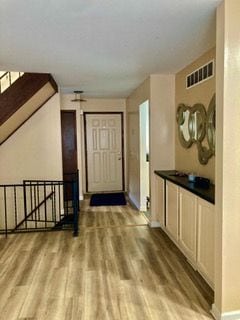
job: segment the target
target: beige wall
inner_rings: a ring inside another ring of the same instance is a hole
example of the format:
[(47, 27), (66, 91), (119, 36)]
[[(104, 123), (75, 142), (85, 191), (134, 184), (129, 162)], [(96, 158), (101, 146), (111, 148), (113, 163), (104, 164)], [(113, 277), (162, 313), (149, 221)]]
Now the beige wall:
[[(207, 110), (209, 104), (212, 97), (215, 92), (215, 77), (212, 78), (198, 85), (189, 89), (186, 89), (186, 76), (204, 64), (215, 58), (215, 47), (200, 57), (198, 59), (176, 74), (176, 111), (179, 104), (183, 103), (187, 105), (192, 106), (196, 103), (202, 103)], [(197, 147), (195, 143), (188, 149), (182, 147), (179, 141), (178, 135), (177, 124), (175, 119), (176, 135), (175, 145), (176, 159), (176, 169), (179, 170), (189, 172), (194, 172), (202, 176), (208, 177), (214, 181), (215, 173), (215, 157), (212, 157), (206, 165), (202, 165), (198, 160), (198, 156)]]
[(159, 195), (155, 194), (154, 170), (170, 170), (175, 168), (175, 150), (174, 146), (175, 140), (175, 127), (174, 123), (175, 117), (175, 75), (164, 75), (158, 74), (150, 76), (150, 181), (151, 215), (151, 220), (155, 222), (156, 203), (156, 199)]
[(154, 219), (155, 203), (155, 196), (153, 183), (154, 179), (154, 170), (174, 169), (175, 165), (174, 146), (174, 124), (175, 102), (175, 77), (172, 75), (159, 75), (152, 75), (147, 79), (128, 97), (127, 102), (128, 132), (128, 169), (129, 179), (128, 190), (130, 198), (139, 209), (140, 205), (140, 170), (139, 147), (139, 108), (140, 104), (149, 99), (150, 127), (150, 187), (151, 207), (152, 219)]
[(56, 94), (38, 111), (14, 134), (2, 145), (0, 147), (0, 184), (21, 183), (23, 179), (40, 179), (57, 180), (62, 179), (62, 165), (61, 142), (60, 111), (60, 105), (59, 94)]
[(127, 99), (126, 103), (127, 109), (127, 121), (128, 143), (128, 192), (130, 199), (135, 205), (138, 208), (140, 208), (140, 167), (139, 132), (139, 105), (148, 99), (150, 102), (150, 76), (137, 88), (133, 91), (131, 95)]
[(74, 102), (70, 101), (74, 98), (73, 94), (61, 94), (61, 110), (76, 110), (77, 124), (77, 135), (78, 157), (78, 163), (80, 183), (80, 197), (82, 200), (83, 195), (86, 191), (86, 180), (85, 159), (84, 132), (83, 117), (82, 112), (123, 112), (124, 118), (124, 158), (125, 178), (125, 182), (127, 178), (127, 171), (126, 167), (127, 163), (126, 158), (126, 103), (125, 99), (98, 99), (86, 98), (87, 102), (81, 102), (81, 106), (79, 102)]
[(240, 62), (240, 4), (239, 0), (227, 0), (222, 3), (217, 12), (217, 77), (216, 81), (217, 85), (216, 90), (217, 103), (216, 134), (216, 217), (215, 225), (216, 229), (215, 282), (215, 303), (213, 307), (213, 311), (217, 319), (240, 319), (240, 274), (239, 270), (240, 262), (240, 256), (239, 252), (240, 244), (240, 149), (240, 110), (239, 106)]

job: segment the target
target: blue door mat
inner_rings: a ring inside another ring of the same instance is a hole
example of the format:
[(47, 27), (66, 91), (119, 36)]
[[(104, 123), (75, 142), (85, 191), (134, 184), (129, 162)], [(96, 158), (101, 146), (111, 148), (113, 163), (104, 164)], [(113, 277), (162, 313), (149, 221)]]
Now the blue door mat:
[(119, 192), (121, 193), (110, 193), (98, 194), (94, 194), (91, 196), (90, 205), (91, 206), (109, 206), (126, 205), (126, 201), (125, 196), (123, 192)]

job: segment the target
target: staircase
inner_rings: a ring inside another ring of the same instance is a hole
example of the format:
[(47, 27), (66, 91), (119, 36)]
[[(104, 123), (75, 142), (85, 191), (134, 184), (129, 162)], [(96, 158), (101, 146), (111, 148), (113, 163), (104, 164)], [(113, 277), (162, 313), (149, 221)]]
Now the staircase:
[[(8, 79), (13, 77), (9, 71), (1, 76), (0, 111), (0, 145), (4, 142), (19, 128), (57, 92), (58, 92), (58, 88), (56, 82), (50, 74), (42, 73), (18, 73), (18, 78), (15, 74), (14, 83), (11, 79), (7, 84), (2, 80), (8, 73)], [(8, 83), (10, 86), (6, 87)]]
[(2, 93), (8, 88), (18, 79), (25, 73), (21, 72), (12, 72), (0, 71), (0, 94)]
[[(72, 229), (74, 237), (78, 235), (79, 201), (78, 172), (72, 175), (72, 180), (68, 181), (24, 180), (22, 184), (4, 185), (0, 185), (0, 234), (7, 236), (12, 233), (30, 232), (37, 231), (52, 231)], [(69, 190), (71, 190), (71, 196), (69, 199)]]
[[(75, 236), (78, 235), (78, 219), (79, 203), (78, 172), (72, 174), (67, 181), (41, 180), (25, 180), (19, 184), (0, 184), (0, 234), (7, 236), (11, 233), (27, 232), (34, 231), (49, 231), (72, 229)], [(53, 78), (50, 74), (42, 73), (26, 73), (0, 72), (0, 146), (13, 134), (58, 91), (57, 85)]]

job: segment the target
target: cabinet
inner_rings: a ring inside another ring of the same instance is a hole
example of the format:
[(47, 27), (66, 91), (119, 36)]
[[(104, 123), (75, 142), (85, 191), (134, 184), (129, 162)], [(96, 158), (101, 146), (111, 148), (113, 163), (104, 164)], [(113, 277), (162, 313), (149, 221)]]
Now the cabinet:
[(156, 176), (155, 180), (156, 204), (156, 216), (157, 222), (158, 220), (160, 224), (163, 228), (165, 225), (165, 180), (160, 177)]
[(179, 188), (175, 184), (168, 181), (166, 183), (166, 229), (175, 242), (179, 241), (178, 240), (178, 190)]
[(202, 199), (198, 198), (198, 237), (197, 258), (197, 262), (198, 270), (211, 286), (213, 287), (214, 281), (214, 248), (215, 214), (214, 205)]
[(163, 228), (163, 229), (183, 253), (195, 269), (199, 272), (212, 288), (214, 288), (214, 258), (215, 248), (214, 244), (215, 208), (213, 204), (203, 199), (194, 193), (194, 191), (188, 190), (164, 178), (159, 177), (156, 180), (156, 190), (157, 194), (156, 207), (156, 212), (157, 218)]
[(196, 263), (197, 257), (197, 196), (189, 192), (182, 188), (179, 188), (179, 244), (182, 250), (186, 256), (191, 262)]

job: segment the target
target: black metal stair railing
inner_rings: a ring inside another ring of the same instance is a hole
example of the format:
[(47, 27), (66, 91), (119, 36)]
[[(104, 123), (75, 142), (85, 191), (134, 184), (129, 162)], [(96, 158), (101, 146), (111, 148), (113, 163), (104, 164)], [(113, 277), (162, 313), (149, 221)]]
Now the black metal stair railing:
[[(19, 232), (54, 230), (66, 229), (73, 228), (74, 237), (78, 235), (79, 200), (78, 174), (77, 176), (69, 181), (25, 180), (24, 179), (23, 184), (0, 185), (0, 234), (8, 235), (8, 233)], [(66, 197), (68, 191), (71, 190), (71, 198)]]
[[(33, 218), (34, 213), (36, 216), (37, 212), (39, 213), (41, 206), (46, 205), (46, 202), (50, 199), (52, 198), (55, 193), (53, 190), (51, 193), (38, 204), (37, 204), (35, 208), (31, 210), (29, 214), (25, 215), (25, 217), (15, 226), (14, 230), (18, 230), (21, 226), (22, 225), (27, 223), (27, 221), (36, 221), (35, 222), (39, 221), (39, 218), (37, 221), (35, 217), (35, 220)], [(46, 219), (45, 222), (47, 222)], [(52, 214), (53, 216), (53, 211)]]

